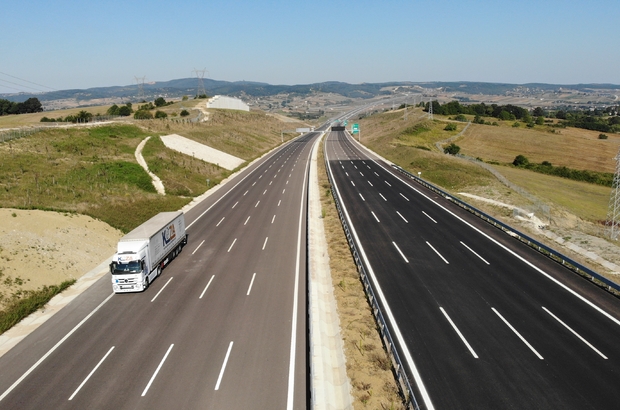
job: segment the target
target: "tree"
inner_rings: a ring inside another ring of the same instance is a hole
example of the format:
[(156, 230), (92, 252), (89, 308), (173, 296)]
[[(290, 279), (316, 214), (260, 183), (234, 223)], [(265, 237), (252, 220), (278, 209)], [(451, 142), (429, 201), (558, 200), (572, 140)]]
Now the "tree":
[(546, 114), (544, 110), (540, 107), (536, 107), (533, 111), (533, 116), (538, 117), (544, 117)]
[(34, 98), (30, 98), (23, 102), (21, 106), (20, 113), (32, 113), (40, 112), (44, 111), (42, 105), (38, 99), (33, 97)]
[(538, 116), (536, 119), (535, 123), (538, 125), (544, 125), (544, 117), (542, 116)]
[(117, 116), (115, 115), (119, 115), (119, 109), (118, 105), (114, 104), (107, 110), (107, 114), (113, 116), (111, 115)]
[(189, 116), (189, 112), (188, 111), (184, 109), (184, 110), (181, 111), (180, 114), (181, 117)]
[(158, 110), (157, 110), (154, 117), (164, 119), (162, 118), (167, 118), (167, 114), (165, 112)]
[(523, 167), (528, 165), (529, 164), (529, 160), (523, 155), (520, 154), (516, 156), (512, 164), (518, 167)]
[(84, 110), (82, 110), (75, 116), (75, 120), (74, 122), (86, 123), (91, 121), (93, 117), (93, 114)]
[(166, 105), (166, 102), (164, 98), (162, 97), (157, 97), (159, 98), (155, 99), (154, 103), (156, 107), (161, 107)]
[(126, 106), (119, 107), (118, 111), (118, 115), (123, 116), (127, 116), (131, 115), (132, 111), (131, 107), (128, 105), (124, 105)]
[(444, 153), (452, 155), (455, 155), (459, 153), (460, 151), (460, 147), (457, 145), (453, 143), (451, 143), (451, 144), (444, 148)]

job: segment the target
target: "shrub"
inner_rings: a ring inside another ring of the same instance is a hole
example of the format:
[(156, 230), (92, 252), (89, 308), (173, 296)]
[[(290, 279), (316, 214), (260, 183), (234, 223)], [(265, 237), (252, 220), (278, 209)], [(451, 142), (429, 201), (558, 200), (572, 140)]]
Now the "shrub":
[(457, 145), (453, 143), (452, 143), (445, 148), (444, 149), (444, 153), (452, 155), (455, 155), (459, 153), (460, 151), (460, 147)]
[(466, 116), (462, 114), (457, 114), (454, 119), (457, 121), (463, 122), (467, 122), (468, 121)]
[(180, 113), (180, 116), (183, 117), (189, 116), (189, 112), (188, 111), (184, 109), (184, 111), (183, 109)]
[(457, 128), (456, 124), (452, 123), (450, 123), (445, 126), (444, 130), (449, 131), (455, 131)]
[(601, 139), (608, 139), (608, 136), (605, 134), (601, 134), (603, 133), (599, 134), (598, 138)]
[(519, 167), (527, 166), (529, 164), (529, 160), (523, 155), (522, 156), (521, 154), (516, 156), (513, 162), (513, 165)]
[(157, 110), (155, 114), (155, 118), (159, 118), (164, 119), (162, 118), (167, 118), (167, 114), (165, 112), (158, 110)]
[(153, 117), (153, 116), (149, 111), (145, 110), (139, 110), (134, 113), (134, 118), (137, 119), (143, 120), (144, 119), (152, 119)]

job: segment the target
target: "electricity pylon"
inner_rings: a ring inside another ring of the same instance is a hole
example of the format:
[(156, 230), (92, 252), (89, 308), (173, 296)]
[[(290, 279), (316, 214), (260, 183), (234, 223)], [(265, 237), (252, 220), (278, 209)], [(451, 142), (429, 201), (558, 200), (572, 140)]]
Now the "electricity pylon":
[(617, 240), (620, 230), (620, 149), (615, 159), (616, 161), (616, 169), (612, 185), (612, 189), (610, 197), (609, 206), (606, 224), (610, 227), (610, 238), (613, 240)]

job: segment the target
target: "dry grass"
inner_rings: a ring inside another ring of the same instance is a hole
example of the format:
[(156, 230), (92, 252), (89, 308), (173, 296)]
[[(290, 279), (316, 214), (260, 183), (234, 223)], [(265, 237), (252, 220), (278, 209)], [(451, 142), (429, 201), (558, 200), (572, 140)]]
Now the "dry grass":
[(347, 374), (352, 383), (355, 408), (386, 409), (400, 409), (404, 408), (392, 370), (391, 363), (383, 346), (370, 308), (337, 213), (324, 166), (323, 152), (321, 148), (319, 155), (319, 184), (321, 191), (321, 200), (324, 216), (324, 223), (329, 250), (330, 266), (341, 325), (341, 332), (344, 342), (347, 365)]
[(455, 143), (461, 147), (461, 152), (472, 157), (479, 157), (486, 161), (496, 161), (502, 163), (511, 163), (518, 154), (525, 155), (531, 162), (540, 163), (546, 160), (556, 166), (565, 166), (574, 169), (613, 173), (615, 169), (615, 163), (613, 159), (617, 153), (620, 146), (620, 136), (611, 134), (607, 140), (598, 139), (599, 132), (573, 128), (561, 129), (529, 129), (472, 124), (460, 139)]

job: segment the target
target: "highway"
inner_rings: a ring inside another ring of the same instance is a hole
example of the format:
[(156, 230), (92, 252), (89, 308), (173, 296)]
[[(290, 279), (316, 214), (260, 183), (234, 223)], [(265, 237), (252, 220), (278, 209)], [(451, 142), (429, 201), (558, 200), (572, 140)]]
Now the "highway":
[(620, 300), (614, 297), (435, 193), (410, 180), (405, 179), (343, 132), (331, 132), (325, 142), (326, 157), (335, 183), (334, 190), (341, 198), (374, 288), (407, 371), (419, 405), (425, 409), (618, 409), (620, 399)]
[(113, 295), (108, 274), (0, 359), (0, 408), (39, 409), (45, 408), (62, 409), (302, 409), (308, 405), (306, 295), (306, 203), (308, 170), (311, 150), (320, 133), (311, 133), (287, 143), (245, 170), (185, 215), (189, 241), (183, 251), (143, 293)]

